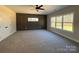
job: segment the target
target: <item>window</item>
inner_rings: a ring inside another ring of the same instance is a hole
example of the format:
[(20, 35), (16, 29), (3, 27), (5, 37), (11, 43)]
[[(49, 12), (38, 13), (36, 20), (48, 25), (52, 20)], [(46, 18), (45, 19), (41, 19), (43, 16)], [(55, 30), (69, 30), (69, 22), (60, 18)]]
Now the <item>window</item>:
[(57, 16), (56, 19), (56, 28), (61, 29), (62, 29), (62, 16)]
[(72, 31), (73, 31), (73, 13), (65, 15), (63, 17), (63, 30)]
[(55, 28), (55, 17), (52, 17), (51, 20), (51, 27)]
[(51, 18), (51, 28), (55, 28), (64, 30), (71, 31), (72, 33), (73, 29), (73, 20), (74, 14), (72, 13), (70, 13), (65, 15), (59, 16), (55, 16)]
[(28, 22), (38, 22), (40, 20), (37, 18), (28, 18)]

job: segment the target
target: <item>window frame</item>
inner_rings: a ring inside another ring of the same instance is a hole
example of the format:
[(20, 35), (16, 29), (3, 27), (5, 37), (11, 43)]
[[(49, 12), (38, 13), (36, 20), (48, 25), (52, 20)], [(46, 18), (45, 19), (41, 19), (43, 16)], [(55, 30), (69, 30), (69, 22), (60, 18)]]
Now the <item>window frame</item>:
[[(63, 23), (62, 24), (63, 20), (63, 16), (61, 14), (60, 16), (56, 16), (56, 29), (58, 29), (62, 30), (63, 26), (62, 27)], [(61, 22), (59, 22), (57, 21), (57, 17), (61, 17)], [(60, 24), (61, 28), (57, 28), (57, 23), (61, 23), (61, 26)]]
[[(74, 18), (74, 13), (70, 13), (66, 14), (64, 14), (63, 17), (63, 29), (64, 31), (73, 32), (74, 30), (73, 31), (74, 24), (73, 26)], [(67, 15), (70, 14), (72, 14), (73, 18), (72, 17), (72, 22), (64, 22), (64, 16), (65, 15)], [(71, 23), (72, 25), (72, 30), (71, 31), (69, 30), (64, 29), (64, 23)]]
[[(35, 17), (29, 17), (28, 18), (28, 22), (35, 22), (39, 22), (39, 19), (39, 18)], [(38, 19), (38, 20), (35, 20), (33, 21), (34, 18), (37, 19)], [(32, 20), (29, 20), (30, 19)]]
[[(63, 15), (55, 16), (51, 17), (51, 19), (55, 17), (55, 27), (50, 26), (52, 27), (50, 28), (53, 28), (65, 31), (71, 32), (75, 31), (73, 30), (74, 28), (74, 23), (73, 25), (74, 21), (74, 13), (72, 12), (73, 13), (68, 13)], [(71, 22), (68, 21), (67, 23), (70, 23), (72, 25), (71, 29), (72, 27), (72, 30), (68, 30), (64, 29), (64, 23), (65, 23), (67, 22), (64, 22), (64, 16), (66, 15), (71, 15), (73, 17), (69, 19), (71, 19)], [(57, 27), (56, 22), (57, 24), (57, 17), (58, 17), (61, 16), (62, 17), (61, 21), (62, 19), (61, 23), (61, 27), (63, 28), (55, 28)], [(51, 21), (51, 23), (52, 23), (52, 22)]]
[[(51, 22), (50, 27), (53, 28), (56, 28), (56, 24), (56, 17), (51, 17)], [(54, 27), (52, 27), (52, 22), (53, 24), (52, 19), (52, 18), (55, 18), (55, 19), (54, 19), (55, 21), (54, 21), (55, 25)]]

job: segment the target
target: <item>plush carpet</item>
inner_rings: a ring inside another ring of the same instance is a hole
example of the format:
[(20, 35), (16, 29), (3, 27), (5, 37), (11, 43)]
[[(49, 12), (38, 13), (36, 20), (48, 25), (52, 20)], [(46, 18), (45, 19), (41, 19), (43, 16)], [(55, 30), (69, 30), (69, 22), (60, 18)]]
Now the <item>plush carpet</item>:
[(66, 52), (64, 53), (69, 52), (79, 52), (79, 44), (75, 42), (63, 37), (58, 35), (51, 32), (49, 32), (45, 30), (28, 30), (24, 31), (19, 31), (15, 33), (7, 38), (0, 42), (0, 52), (15, 53), (15, 52), (22, 53), (53, 53), (51, 52), (55, 53), (59, 52), (57, 53), (61, 53), (64, 52), (62, 53)]

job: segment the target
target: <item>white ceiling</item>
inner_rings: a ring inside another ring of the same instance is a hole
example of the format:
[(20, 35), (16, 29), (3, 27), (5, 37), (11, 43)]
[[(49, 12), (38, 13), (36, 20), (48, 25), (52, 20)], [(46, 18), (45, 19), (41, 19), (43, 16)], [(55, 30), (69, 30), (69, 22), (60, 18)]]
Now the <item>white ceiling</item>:
[(38, 13), (35, 9), (35, 5), (7, 5), (7, 8), (8, 6), (11, 10), (12, 9), (17, 13), (21, 13), (34, 14), (49, 14), (61, 9), (65, 7), (67, 7), (67, 5), (43, 5), (43, 8), (46, 10), (39, 10), (39, 11)]

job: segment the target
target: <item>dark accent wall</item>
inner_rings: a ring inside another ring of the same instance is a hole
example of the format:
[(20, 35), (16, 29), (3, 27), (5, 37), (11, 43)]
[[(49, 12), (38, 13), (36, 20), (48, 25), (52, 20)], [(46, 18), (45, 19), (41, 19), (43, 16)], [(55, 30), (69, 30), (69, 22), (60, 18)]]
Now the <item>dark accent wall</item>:
[[(16, 16), (16, 18), (17, 30), (27, 30), (40, 29), (46, 29), (47, 27), (47, 16), (46, 15), (42, 15), (30, 14), (17, 13)], [(39, 18), (39, 21), (37, 22), (28, 22), (28, 17), (32, 17), (35, 18), (33, 17)]]

